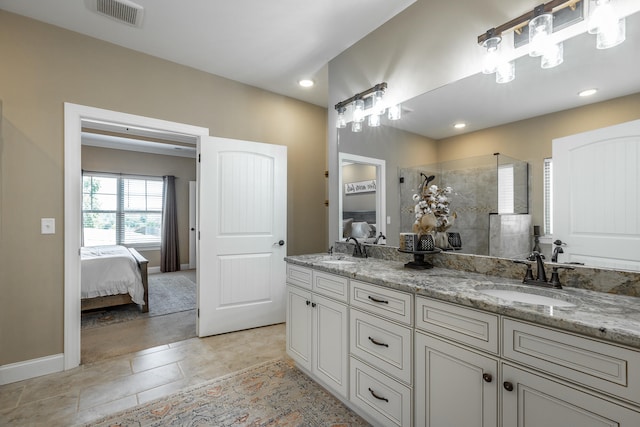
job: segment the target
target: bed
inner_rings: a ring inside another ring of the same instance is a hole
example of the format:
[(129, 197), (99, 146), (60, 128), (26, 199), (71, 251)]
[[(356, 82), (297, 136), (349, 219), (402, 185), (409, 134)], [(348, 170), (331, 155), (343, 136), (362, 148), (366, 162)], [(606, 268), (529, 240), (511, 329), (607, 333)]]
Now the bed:
[(343, 211), (343, 238), (355, 237), (360, 243), (372, 243), (375, 241), (377, 234), (376, 211)]
[(148, 312), (149, 308), (148, 293), (148, 274), (147, 269), (148, 261), (134, 249), (116, 245), (81, 247), (81, 311), (133, 303), (140, 305), (142, 312)]

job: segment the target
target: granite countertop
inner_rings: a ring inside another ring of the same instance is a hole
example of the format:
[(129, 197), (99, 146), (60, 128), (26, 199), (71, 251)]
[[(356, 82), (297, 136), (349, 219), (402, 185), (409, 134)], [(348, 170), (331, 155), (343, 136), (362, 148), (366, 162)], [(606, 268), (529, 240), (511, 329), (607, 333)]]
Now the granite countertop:
[[(576, 288), (552, 289), (523, 284), (516, 280), (456, 270), (435, 267), (427, 270), (415, 270), (404, 268), (404, 263), (373, 258), (355, 258), (345, 254), (328, 255), (324, 253), (285, 257), (287, 262), (399, 290), (454, 303), (581, 334), (640, 349), (640, 298), (605, 293)], [(481, 293), (482, 289), (501, 289), (514, 290), (523, 288), (528, 292), (575, 303), (574, 307), (539, 305), (507, 301)], [(335, 263), (336, 259), (350, 263)]]

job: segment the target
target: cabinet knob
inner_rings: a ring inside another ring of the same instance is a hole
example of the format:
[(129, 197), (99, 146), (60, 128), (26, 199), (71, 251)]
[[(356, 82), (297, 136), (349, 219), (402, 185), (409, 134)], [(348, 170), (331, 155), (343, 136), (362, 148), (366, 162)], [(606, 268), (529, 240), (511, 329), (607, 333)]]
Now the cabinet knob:
[(489, 373), (484, 373), (482, 377), (485, 382), (490, 383), (492, 382), (492, 375)]
[(316, 307), (316, 303), (313, 303), (311, 304), (314, 309)]
[(307, 307), (308, 306), (312, 303), (308, 300), (306, 302)]
[(507, 381), (503, 383), (503, 385), (504, 389), (508, 391), (513, 391), (514, 387), (512, 383)]

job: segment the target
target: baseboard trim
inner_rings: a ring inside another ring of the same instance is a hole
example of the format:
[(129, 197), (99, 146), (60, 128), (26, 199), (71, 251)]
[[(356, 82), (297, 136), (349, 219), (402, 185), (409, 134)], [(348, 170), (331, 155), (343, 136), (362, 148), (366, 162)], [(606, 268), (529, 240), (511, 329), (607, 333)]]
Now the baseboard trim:
[[(159, 265), (155, 267), (148, 267), (148, 273), (150, 274), (161, 273)], [(183, 270), (189, 270), (190, 268), (188, 263), (186, 264), (181, 264), (180, 269)]]
[(14, 363), (0, 366), (0, 385), (3, 385), (53, 373), (64, 371), (64, 354), (58, 354)]

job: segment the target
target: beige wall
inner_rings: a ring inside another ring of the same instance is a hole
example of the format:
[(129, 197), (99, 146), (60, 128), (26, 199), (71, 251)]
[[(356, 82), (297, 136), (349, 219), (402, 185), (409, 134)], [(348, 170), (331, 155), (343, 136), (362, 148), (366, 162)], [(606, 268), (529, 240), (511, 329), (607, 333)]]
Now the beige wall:
[[(210, 135), (286, 145), (288, 149), (288, 254), (315, 252), (327, 249), (326, 209), (323, 203), (326, 198), (326, 109), (258, 89), (5, 12), (0, 10), (0, 98), (3, 104), (2, 118), (0, 208), (0, 365), (63, 353), (63, 176), (63, 103), (68, 102), (210, 128)], [(56, 218), (56, 235), (40, 235), (40, 220), (44, 217)]]
[(534, 224), (543, 224), (543, 159), (552, 156), (552, 140), (558, 138), (633, 120), (640, 119), (640, 93), (538, 117), (438, 141), (438, 162), (491, 154), (497, 152), (529, 163), (530, 185), (529, 189), (530, 211)]
[[(195, 159), (182, 157), (170, 156), (87, 146), (82, 146), (82, 170), (119, 173), (125, 173), (157, 176), (172, 175), (176, 177), (175, 183), (176, 191), (176, 201), (178, 221), (180, 264), (189, 264), (189, 181), (196, 181), (196, 164)], [(158, 267), (160, 263), (160, 250), (139, 252), (149, 260), (149, 267)]]

